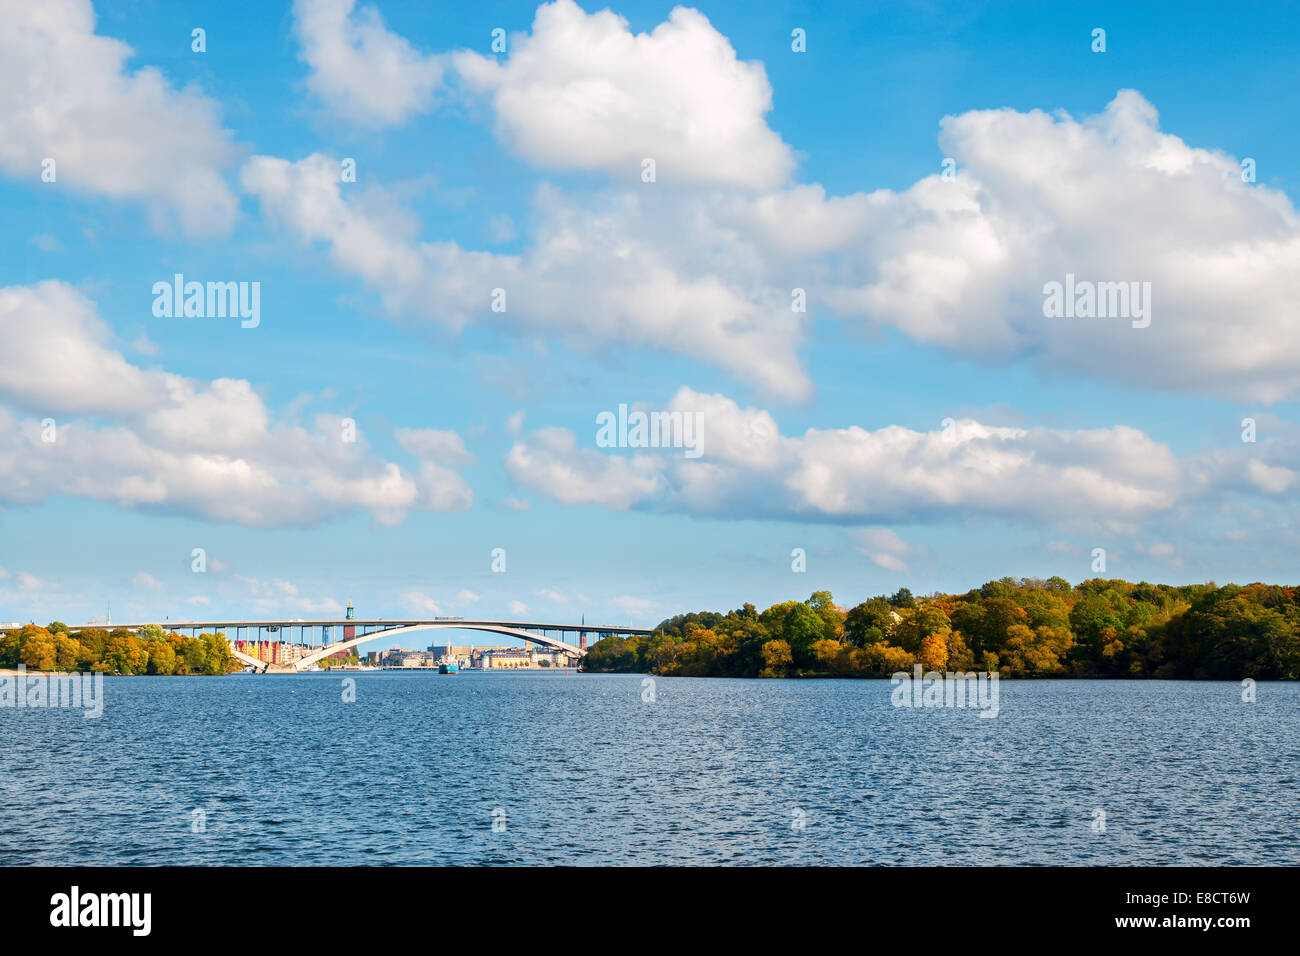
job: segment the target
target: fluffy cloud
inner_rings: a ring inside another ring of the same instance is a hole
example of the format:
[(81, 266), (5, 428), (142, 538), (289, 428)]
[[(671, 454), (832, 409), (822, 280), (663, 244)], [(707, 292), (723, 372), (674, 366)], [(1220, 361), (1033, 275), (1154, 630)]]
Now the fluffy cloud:
[[(848, 320), (892, 326), (915, 341), (986, 361), (1007, 362), (1027, 356), (1047, 371), (1069, 371), (1136, 385), (1274, 402), (1300, 393), (1300, 340), (1291, 303), (1300, 298), (1300, 221), (1283, 193), (1241, 182), (1237, 162), (1159, 131), (1153, 106), (1126, 90), (1099, 115), (1082, 120), (1036, 112), (976, 111), (944, 119), (940, 145), (959, 162), (955, 179), (930, 176), (900, 194), (886, 190), (835, 197), (813, 184), (757, 193), (728, 188), (656, 192), (615, 189), (580, 198), (543, 185), (536, 194), (537, 232), (524, 254), (507, 256), (415, 239), (411, 220), (385, 211), (392, 203), (342, 197), (335, 161), (316, 155), (295, 163), (259, 156), (246, 165), (242, 179), (269, 217), (306, 241), (327, 242), (334, 264), (378, 293), (388, 313), (451, 326), (489, 323), (557, 338), (587, 351), (616, 343), (696, 358), (783, 399), (806, 399), (813, 389), (798, 357), (807, 329), (804, 315), (789, 309), (795, 286)], [(1044, 285), (1069, 275), (1088, 282), (1151, 283), (1150, 327), (1135, 328), (1129, 318), (1053, 318), (1043, 315)], [(508, 294), (507, 311), (491, 312), (492, 289)], [(574, 290), (581, 290), (585, 308), (574, 309)]]
[[(958, 173), (951, 182), (932, 175), (899, 195), (886, 191), (845, 199), (838, 209), (805, 196), (814, 208), (799, 217), (773, 216), (773, 230), (790, 220), (802, 236), (818, 222), (833, 224), (827, 233), (850, 235), (834, 258), (836, 279), (821, 294), (836, 311), (895, 327), (918, 342), (942, 346), (967, 355), (1004, 359), (1029, 353), (1046, 368), (1065, 369), (1126, 383), (1182, 391), (1207, 391), (1272, 403), (1299, 393), (1300, 332), (1294, 304), (1300, 297), (1300, 220), (1282, 192), (1243, 183), (1237, 160), (1160, 132), (1155, 108), (1135, 91), (1122, 91), (1100, 115), (1082, 119), (1006, 109), (969, 112), (942, 120), (940, 146), (957, 161)], [(1151, 326), (1137, 329), (1127, 318), (1050, 318), (1043, 316), (1044, 284), (1064, 281), (1067, 273), (1091, 282), (1150, 282)]]
[(699, 11), (679, 6), (649, 34), (632, 34), (625, 19), (608, 10), (588, 15), (571, 0), (558, 0), (538, 7), (531, 34), (514, 36), (505, 62), (467, 50), (452, 59), (465, 87), (490, 95), (496, 111), (499, 136), (528, 161), (545, 168), (601, 170), (623, 180), (639, 179), (643, 158), (655, 158), (658, 177), (666, 182), (722, 183), (762, 189), (782, 185), (794, 167), (792, 151), (763, 120), (772, 105), (772, 91), (761, 63), (740, 61), (730, 43)]
[(1204, 452), (1189, 461), (1187, 468), (1187, 484), (1198, 494), (1209, 498), (1227, 492), (1254, 496), (1263, 501), (1271, 499), (1286, 500), (1293, 491), (1300, 490), (1300, 429), (1269, 415), (1260, 415), (1260, 422), (1266, 426), (1266, 438), (1258, 442), (1243, 442)]
[(1173, 545), (1167, 542), (1158, 542), (1148, 546), (1140, 543), (1135, 544), (1135, 550), (1139, 553), (1155, 559), (1175, 568), (1181, 568), (1185, 561)]
[(399, 428), (394, 433), (401, 446), (408, 452), (423, 459), (452, 467), (463, 467), (474, 464), (474, 456), (466, 449), (463, 439), (454, 431), (431, 429), (415, 429)]
[[(31, 287), (0, 287), (0, 360), (5, 370), (0, 379), (0, 397), (26, 408), (53, 414), (96, 412), (111, 414), (139, 413), (152, 407), (155, 393), (167, 387), (165, 376), (136, 368), (111, 346), (112, 331), (98, 316), (91, 302), (66, 284), (47, 280)], [(94, 383), (94, 387), (72, 387), (69, 383)]]
[[(507, 469), (515, 481), (567, 504), (593, 504), (616, 509), (655, 505), (702, 516), (885, 523), (980, 515), (1039, 521), (1084, 520), (1120, 523), (1170, 508), (1178, 499), (1185, 478), (1171, 450), (1128, 426), (1078, 431), (992, 427), (973, 421), (958, 422), (951, 428), (924, 433), (894, 425), (871, 431), (860, 428), (810, 429), (801, 437), (782, 436), (768, 411), (741, 408), (730, 398), (681, 389), (667, 410), (701, 414), (704, 454), (697, 460), (687, 460), (679, 453), (625, 457), (578, 448), (574, 434), (560, 428), (541, 429), (516, 442), (507, 455)], [(900, 543), (875, 541), (873, 553), (901, 560)]]
[[(0, 287), (0, 400), (36, 414), (26, 419), (0, 404), (0, 502), (19, 505), (38, 503), (57, 494), (256, 526), (306, 525), (361, 507), (382, 523), (397, 523), (412, 508), (440, 511), (462, 510), (472, 503), (472, 491), (457, 473), (423, 456), (457, 447), (447, 433), (409, 432), (420, 469), (415, 477), (396, 464), (368, 458), (366, 444), (340, 442), (336, 418), (320, 416), (311, 428), (275, 421), (248, 381), (228, 379), (201, 382), (158, 370), (139, 370), (111, 348), (110, 336), (90, 301), (63, 283), (47, 282), (31, 287)], [(56, 420), (55, 441), (47, 441), (42, 421), (54, 414), (86, 414), (86, 419)], [(85, 388), (66, 388), (68, 381), (95, 383)]]
[(295, 35), (302, 46), (301, 57), (309, 66), (308, 88), (336, 114), (361, 125), (378, 126), (393, 125), (429, 108), (443, 73), (438, 57), (419, 55), (406, 40), (387, 29), (377, 9), (367, 5), (354, 13), (355, 0), (296, 0), (293, 10)]
[[(453, 56), (463, 84), (492, 97), (501, 136), (531, 160), (545, 167), (606, 170), (621, 180), (639, 177), (643, 157), (656, 159), (661, 179), (652, 195), (616, 189), (601, 195), (565, 196), (546, 185), (537, 190), (537, 232), (524, 256), (506, 256), (466, 249), (455, 242), (417, 240), (418, 224), (378, 188), (344, 200), (336, 160), (316, 155), (294, 162), (256, 156), (243, 168), (242, 186), (259, 200), (265, 217), (308, 242), (326, 242), (336, 269), (362, 280), (391, 316), (438, 323), (454, 330), (472, 323), (490, 323), (558, 338), (571, 347), (595, 352), (611, 344), (648, 348), (716, 365), (782, 399), (805, 399), (813, 388), (796, 355), (804, 334), (804, 316), (791, 310), (788, 270), (755, 252), (733, 224), (712, 214), (718, 198), (673, 191), (683, 184), (709, 184), (740, 192), (783, 185), (794, 166), (791, 150), (764, 123), (772, 93), (761, 64), (741, 62), (728, 41), (694, 9), (678, 8), (650, 34), (632, 35), (625, 20), (608, 11), (588, 15), (568, 0), (539, 7), (531, 35), (515, 37), (505, 61), (466, 51)], [(316, 90), (339, 108), (393, 123), (412, 112), (412, 77), (422, 76), (428, 91), (436, 82), (436, 60), (418, 57), (366, 7), (356, 24), (349, 0), (298, 1), (295, 21)], [(490, 310), (494, 289), (506, 290), (508, 308)], [(581, 290), (584, 308), (574, 308), (574, 290)]]
[(404, 605), (413, 612), (423, 615), (438, 616), (442, 615), (442, 610), (435, 600), (423, 593), (414, 591), (408, 591), (403, 594), (401, 598)]
[[(261, 613), (279, 612), (289, 608), (302, 613), (325, 614), (336, 616), (342, 613), (344, 607), (334, 598), (314, 599), (300, 593), (299, 587), (291, 582), (280, 578), (265, 580), (240, 575), (236, 575), (237, 579), (245, 585), (257, 611)], [(190, 604), (205, 605), (210, 603), (208, 598), (199, 596), (190, 599)]]
[(475, 464), (474, 456), (466, 449), (463, 439), (454, 431), (431, 429), (402, 429), (395, 430), (395, 436), (403, 449), (420, 460), (419, 479), (418, 483), (422, 490), (420, 501), (424, 509), (440, 512), (450, 512), (466, 510), (472, 505), (473, 497), (471, 488), (454, 469)]
[[(335, 162), (316, 155), (296, 164), (259, 156), (244, 169), (244, 186), (260, 199), (264, 213), (307, 241), (326, 242), (337, 267), (377, 292), (389, 313), (449, 325), (494, 322), (595, 350), (612, 342), (697, 358), (782, 399), (807, 399), (813, 388), (798, 359), (807, 322), (788, 307), (794, 286), (849, 323), (893, 327), (916, 342), (992, 363), (1029, 359), (1048, 373), (1072, 372), (1146, 388), (1209, 393), (1270, 403), (1300, 395), (1300, 342), (1293, 304), (1300, 296), (1300, 220), (1283, 192), (1242, 182), (1238, 160), (1160, 131), (1155, 107), (1134, 90), (1121, 91), (1099, 115), (1080, 118), (1034, 110), (975, 110), (941, 120), (940, 147), (958, 164), (955, 178), (930, 175), (901, 192), (884, 189), (831, 197), (818, 184), (791, 184), (792, 152), (765, 123), (772, 93), (761, 63), (743, 61), (701, 13), (680, 7), (650, 33), (636, 34), (612, 11), (587, 14), (570, 0), (540, 6), (530, 33), (514, 37), (504, 59), (464, 50), (450, 57), (462, 86), (492, 100), (499, 139), (542, 168), (607, 171), (617, 184), (602, 193), (566, 196), (547, 186), (538, 190), (537, 233), (521, 256), (501, 256), (415, 238), (416, 225), (385, 201), (342, 200)], [(328, 38), (342, 65), (329, 75), (363, 77), (344, 86), (362, 96), (390, 64), (424, 64), (425, 92), (435, 84), (433, 59), (418, 56), (367, 12), (365, 41), (346, 0), (299, 5), (299, 30)], [(1134, 329), (1129, 318), (1051, 318), (1043, 315), (1044, 286), (1071, 274), (1085, 282), (1151, 283), (1150, 326)], [(651, 187), (636, 180), (644, 156), (657, 159), (660, 179)], [(492, 289), (506, 289), (511, 304), (503, 314), (487, 311)]]
[(60, 589), (56, 583), (41, 578), (25, 570), (12, 575), (0, 568), (0, 583), (4, 583), (0, 590), (0, 595), (8, 602), (40, 603), (45, 595), (58, 593)]
[[(573, 201), (548, 186), (538, 190), (536, 204), (540, 226), (532, 246), (522, 257), (464, 250), (454, 242), (421, 242), (412, 237), (410, 220), (385, 211), (391, 203), (342, 197), (335, 160), (317, 154), (297, 162), (262, 156), (251, 158), (240, 175), (245, 189), (257, 197), (266, 216), (304, 241), (327, 243), (334, 266), (375, 290), (390, 316), (414, 318), (457, 329), (469, 323), (494, 324), (519, 331), (553, 335), (572, 347), (589, 351), (616, 343), (650, 348), (715, 364), (784, 398), (806, 398), (812, 386), (795, 353), (803, 334), (803, 315), (791, 311), (790, 286), (776, 284), (786, 273), (757, 254), (733, 229), (702, 214), (693, 201), (652, 201), (635, 193), (614, 193)], [(495, 288), (505, 291), (505, 311), (491, 310)], [(574, 308), (575, 290), (580, 290), (583, 308)]]
[(906, 573), (908, 569), (904, 559), (913, 549), (893, 531), (886, 528), (869, 528), (857, 532), (856, 537), (858, 542), (857, 550), (866, 555), (879, 567), (895, 572)]
[(662, 487), (659, 475), (663, 463), (651, 456), (643, 455), (631, 459), (608, 455), (589, 449), (577, 449), (575, 436), (566, 429), (550, 427), (540, 429), (514, 444), (507, 454), (505, 464), (512, 479), (567, 505), (593, 504), (619, 511), (626, 510), (656, 494)]
[(613, 598), (610, 603), (629, 614), (644, 613), (658, 606), (657, 602), (628, 595), (621, 595)]
[(56, 161), (57, 187), (145, 203), (158, 229), (174, 218), (190, 234), (225, 234), (236, 220), (238, 202), (221, 174), (237, 157), (228, 132), (221, 128), (216, 104), (194, 89), (174, 90), (158, 70), (148, 67), (129, 73), (124, 65), (132, 50), (123, 42), (95, 34), (95, 16), (90, 0), (51, 0), (10, 5), (0, 19), (0, 170), (25, 181), (39, 182), (45, 157)]
[(1290, 489), (1296, 483), (1297, 473), (1291, 469), (1281, 466), (1272, 466), (1258, 460), (1251, 460), (1247, 467), (1247, 476), (1252, 484), (1263, 491), (1274, 494), (1280, 494)]

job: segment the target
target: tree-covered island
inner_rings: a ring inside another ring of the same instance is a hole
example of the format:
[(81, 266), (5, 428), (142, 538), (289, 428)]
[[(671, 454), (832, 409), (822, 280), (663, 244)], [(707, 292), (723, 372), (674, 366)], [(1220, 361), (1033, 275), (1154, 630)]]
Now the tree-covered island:
[(44, 627), (32, 624), (4, 633), (0, 638), (0, 668), (14, 668), (21, 664), (31, 671), (90, 672), (130, 675), (218, 675), (240, 670), (243, 666), (231, 654), (226, 638), (220, 634), (182, 636), (157, 625), (145, 625), (138, 634), (126, 629), (87, 628), (73, 632), (63, 622), (55, 621)]
[(1300, 679), (1300, 601), (1297, 588), (1263, 584), (1174, 586), (1096, 578), (1074, 586), (1058, 576), (1047, 579), (1003, 578), (963, 594), (937, 594), (917, 599), (904, 587), (891, 597), (877, 596), (846, 610), (835, 605), (830, 591), (816, 591), (805, 601), (785, 601), (760, 612), (750, 603), (730, 612), (695, 612), (666, 619), (648, 637), (605, 637), (590, 649), (582, 668), (591, 672), (638, 672), (669, 676), (755, 677), (822, 676), (885, 677), (919, 663), (926, 671), (997, 671), (1004, 677), (1087, 677), (1256, 680)]

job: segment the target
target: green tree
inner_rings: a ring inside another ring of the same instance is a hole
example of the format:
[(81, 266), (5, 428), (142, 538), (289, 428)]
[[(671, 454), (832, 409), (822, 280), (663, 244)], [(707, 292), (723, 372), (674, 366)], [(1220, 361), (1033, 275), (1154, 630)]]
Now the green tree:
[(876, 597), (863, 602), (849, 610), (844, 620), (844, 634), (847, 641), (854, 646), (861, 647), (889, 639), (894, 626), (896, 613), (887, 598)]
[(206, 673), (207, 645), (200, 639), (190, 636), (183, 636), (178, 661), (184, 665), (184, 673), (194, 675)]
[(21, 645), (21, 629), (14, 629), (6, 632), (0, 636), (0, 667), (11, 668), (16, 667), (19, 662), (19, 653)]
[(833, 639), (834, 634), (827, 624), (812, 608), (805, 604), (796, 604), (785, 617), (781, 624), (780, 637), (789, 647), (793, 656), (794, 663), (799, 666), (810, 666), (814, 661), (812, 647), (818, 640)]
[(895, 608), (912, 608), (917, 605), (911, 591), (905, 587), (900, 587), (890, 601)]
[(824, 624), (824, 632), (829, 636), (825, 639), (838, 639), (842, 634), (844, 619), (844, 614), (835, 604), (830, 591), (815, 591), (806, 602), (822, 620)]
[(805, 603), (815, 611), (834, 608), (834, 600), (831, 592), (827, 590), (814, 591)]

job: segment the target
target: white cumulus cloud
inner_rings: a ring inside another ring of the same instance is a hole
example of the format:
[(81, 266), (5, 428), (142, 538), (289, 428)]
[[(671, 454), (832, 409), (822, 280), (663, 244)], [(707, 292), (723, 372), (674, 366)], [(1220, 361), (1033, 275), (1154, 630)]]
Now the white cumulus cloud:
[[(360, 508), (388, 525), (401, 521), (409, 509), (453, 511), (470, 507), (473, 493), (458, 473), (431, 460), (421, 460), (417, 475), (370, 456), (365, 442), (340, 442), (337, 417), (319, 416), (311, 428), (275, 420), (249, 381), (232, 379), (203, 381), (134, 366), (113, 348), (111, 336), (91, 301), (64, 283), (44, 282), (34, 286), (0, 287), (0, 504), (36, 504), (54, 496), (68, 496), (257, 527), (310, 524)], [(416, 450), (447, 455), (459, 446), (447, 433), (407, 435)], [(66, 387), (69, 381), (96, 383), (94, 387)], [(58, 414), (50, 428), (46, 423), (51, 412)]]
[(514, 444), (507, 454), (505, 462), (508, 474), (517, 482), (567, 505), (593, 504), (620, 511), (626, 510), (659, 492), (662, 486), (659, 475), (663, 464), (653, 456), (637, 456), (631, 459), (603, 454), (592, 449), (579, 449), (574, 435), (565, 428), (547, 427), (532, 433)]
[[(716, 365), (781, 397), (803, 399), (811, 394), (811, 382), (795, 354), (804, 332), (804, 314), (791, 311), (791, 293), (782, 269), (775, 269), (738, 237), (733, 226), (710, 218), (689, 199), (676, 203), (625, 191), (578, 198), (543, 185), (534, 196), (539, 225), (531, 246), (520, 256), (468, 250), (451, 241), (420, 241), (414, 237), (411, 218), (391, 213), (392, 203), (378, 201), (381, 190), (371, 190), (370, 201), (343, 197), (336, 160), (317, 154), (296, 162), (269, 156), (253, 156), (241, 171), (242, 186), (258, 199), (267, 219), (305, 242), (326, 244), (333, 265), (343, 274), (356, 277), (377, 294), (386, 312), (396, 319), (416, 319), (455, 330), (471, 324), (503, 327), (518, 333), (552, 337), (577, 350), (588, 352), (615, 344), (647, 348)], [(490, 308), (498, 288), (506, 294), (504, 312)], [(583, 308), (574, 308), (574, 290), (581, 290)]]
[(407, 591), (402, 596), (402, 601), (409, 610), (422, 615), (441, 616), (442, 611), (439, 605), (429, 595), (415, 591)]
[(439, 57), (419, 54), (407, 40), (387, 29), (377, 7), (366, 5), (355, 11), (355, 0), (296, 0), (293, 10), (295, 36), (302, 46), (301, 58), (311, 67), (307, 86), (335, 114), (361, 125), (380, 127), (396, 124), (429, 108), (444, 71)]
[(658, 181), (724, 184), (766, 189), (784, 183), (794, 167), (793, 153), (763, 119), (772, 106), (772, 91), (762, 63), (741, 61), (730, 43), (700, 11), (680, 6), (649, 33), (632, 34), (625, 19), (608, 10), (587, 14), (571, 0), (558, 0), (538, 7), (530, 34), (512, 36), (508, 56), (503, 61), (467, 50), (452, 59), (465, 87), (488, 94), (495, 108), (499, 136), (522, 157), (543, 168), (599, 170), (622, 180), (638, 180), (645, 157), (656, 160)]
[(40, 182), (43, 160), (53, 159), (55, 180), (51, 187), (144, 203), (158, 229), (168, 229), (174, 220), (185, 232), (196, 235), (225, 234), (234, 225), (239, 204), (222, 173), (238, 159), (229, 133), (221, 127), (217, 105), (194, 88), (174, 89), (156, 67), (127, 70), (131, 49), (121, 41), (95, 33), (95, 13), (89, 0), (44, 0), (38, 3), (7, 4), (0, 20), (0, 171), (31, 182)]
[[(592, 504), (618, 510), (653, 505), (702, 516), (875, 523), (879, 524), (976, 514), (1037, 521), (1090, 520), (1104, 522), (1126, 521), (1171, 508), (1184, 490), (1184, 472), (1170, 448), (1127, 426), (1074, 431), (997, 427), (963, 419), (952, 428), (924, 432), (902, 427), (809, 429), (801, 436), (782, 436), (768, 411), (742, 408), (729, 397), (682, 388), (667, 409), (701, 415), (705, 453), (697, 460), (686, 460), (677, 450), (659, 454), (637, 453), (631, 457), (578, 447), (576, 436), (561, 428), (540, 429), (519, 440), (506, 455), (507, 469), (515, 481), (569, 505)], [(897, 541), (876, 537), (871, 552), (896, 565), (904, 555)]]
[[(820, 297), (842, 315), (861, 317), (871, 324), (894, 326), (915, 341), (947, 348), (968, 356), (1004, 360), (1029, 355), (1045, 369), (1063, 369), (1138, 386), (1216, 394), (1272, 402), (1300, 394), (1300, 311), (1300, 220), (1285, 193), (1242, 181), (1238, 160), (1160, 131), (1156, 108), (1136, 91), (1121, 91), (1101, 114), (1083, 119), (1008, 109), (974, 111), (943, 119), (940, 147), (958, 163), (955, 180), (930, 175), (899, 195), (886, 190), (844, 200), (849, 206), (806, 213), (806, 222), (835, 222), (844, 239), (835, 256), (838, 278), (821, 290)], [(1085, 282), (1150, 283), (1149, 327), (1135, 328), (1129, 318), (1054, 318), (1043, 315), (1044, 285), (1065, 280), (1068, 273)]]

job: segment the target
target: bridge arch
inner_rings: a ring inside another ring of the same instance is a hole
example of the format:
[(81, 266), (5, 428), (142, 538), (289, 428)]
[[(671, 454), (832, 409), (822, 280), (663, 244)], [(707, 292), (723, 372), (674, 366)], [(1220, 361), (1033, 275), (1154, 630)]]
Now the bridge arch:
[(242, 652), (231, 646), (229, 649), (232, 656), (243, 663), (257, 668), (264, 669), (267, 663), (264, 661)]
[(471, 630), (496, 633), (518, 638), (564, 651), (576, 657), (582, 657), (586, 652), (577, 646), (551, 637), (503, 624), (452, 621), (409, 624), (382, 629), (342, 641), (333, 643), (291, 664), (294, 670), (301, 670), (327, 657), (376, 639), (424, 630), (443, 629)]

